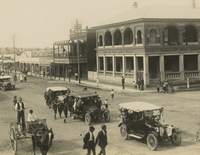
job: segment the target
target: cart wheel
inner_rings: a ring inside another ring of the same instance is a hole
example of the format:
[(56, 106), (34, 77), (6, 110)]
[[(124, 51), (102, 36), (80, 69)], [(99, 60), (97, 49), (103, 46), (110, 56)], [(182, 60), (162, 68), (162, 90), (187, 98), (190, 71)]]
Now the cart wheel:
[(85, 116), (85, 123), (89, 125), (91, 124), (91, 117), (90, 113), (86, 113)]
[(120, 128), (120, 133), (123, 139), (126, 139), (124, 140), (128, 139), (128, 137), (127, 126), (124, 124), (122, 124)]
[(147, 140), (146, 138), (148, 148), (153, 151), (157, 149), (158, 145), (158, 140), (155, 134), (151, 133), (147, 135)]
[(18, 154), (17, 153), (17, 139), (16, 134), (14, 128), (11, 128), (10, 131), (10, 141), (12, 149), (14, 153), (14, 155)]

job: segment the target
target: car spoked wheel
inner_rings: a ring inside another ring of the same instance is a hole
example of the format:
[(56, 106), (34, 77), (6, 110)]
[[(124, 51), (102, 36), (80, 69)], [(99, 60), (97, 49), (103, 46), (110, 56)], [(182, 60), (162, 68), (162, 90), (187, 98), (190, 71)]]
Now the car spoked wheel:
[(181, 133), (173, 132), (172, 135), (172, 144), (176, 145), (177, 146), (181, 145), (182, 138), (181, 137)]
[(85, 116), (85, 123), (89, 125), (91, 124), (91, 117), (90, 113), (86, 113)]
[(125, 124), (122, 124), (120, 128), (120, 133), (123, 139), (127, 139), (128, 138), (127, 127)]
[(157, 149), (158, 145), (158, 140), (155, 134), (151, 133), (152, 134), (148, 134), (147, 139), (147, 145), (149, 149), (153, 151)]

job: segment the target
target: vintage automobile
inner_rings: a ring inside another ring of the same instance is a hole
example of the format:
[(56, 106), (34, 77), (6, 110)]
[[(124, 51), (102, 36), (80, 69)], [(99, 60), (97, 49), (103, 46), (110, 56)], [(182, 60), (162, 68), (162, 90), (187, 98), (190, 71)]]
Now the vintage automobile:
[(72, 92), (70, 95), (71, 98), (73, 98), (72, 103), (73, 101), (72, 105), (73, 107), (71, 112), (74, 118), (84, 119), (82, 120), (84, 120), (86, 124), (90, 124), (93, 122), (102, 121), (106, 122), (110, 122), (110, 112), (108, 108), (108, 105), (103, 104), (101, 98), (96, 93), (87, 91), (82, 91), (80, 92)]
[[(58, 100), (63, 102), (64, 98), (65, 98), (66, 94), (70, 93), (70, 89), (66, 87), (60, 86), (55, 86), (53, 87), (47, 87), (44, 94), (45, 99), (47, 104), (50, 106), (50, 100), (54, 100), (57, 96), (58, 98)], [(50, 97), (48, 93), (50, 89), (51, 90), (51, 94)], [(50, 98), (52, 99), (49, 99)]]
[(163, 108), (149, 103), (143, 102), (127, 102), (129, 103), (124, 103), (120, 104), (120, 108), (121, 116), (122, 119), (119, 125), (120, 129), (121, 136), (125, 139), (127, 139), (131, 137), (138, 139), (145, 140), (149, 149), (152, 150), (156, 150), (158, 146), (161, 142), (170, 142), (174, 145), (178, 145), (177, 146), (181, 144), (181, 131), (176, 127), (172, 125), (164, 124), (163, 115)]
[(15, 85), (12, 81), (11, 78), (12, 80), (11, 76), (0, 76), (0, 89), (5, 91), (8, 90), (14, 90), (15, 89)]

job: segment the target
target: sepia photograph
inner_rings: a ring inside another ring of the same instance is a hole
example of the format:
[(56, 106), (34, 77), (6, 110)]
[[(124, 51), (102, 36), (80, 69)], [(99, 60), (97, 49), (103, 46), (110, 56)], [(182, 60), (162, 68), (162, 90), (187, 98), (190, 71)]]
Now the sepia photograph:
[(58, 0), (0, 0), (0, 155), (200, 155), (200, 0)]

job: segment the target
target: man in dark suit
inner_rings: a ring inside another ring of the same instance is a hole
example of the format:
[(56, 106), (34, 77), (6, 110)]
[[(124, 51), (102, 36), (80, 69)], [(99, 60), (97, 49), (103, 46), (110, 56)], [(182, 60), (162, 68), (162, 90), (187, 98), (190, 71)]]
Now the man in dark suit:
[(106, 125), (102, 125), (102, 130), (100, 131), (99, 132), (96, 139), (96, 144), (98, 144), (99, 145), (101, 150), (100, 151), (98, 155), (106, 155), (106, 147), (108, 143), (107, 140), (107, 130), (105, 129), (107, 129)]
[(91, 155), (91, 151), (93, 154), (94, 155), (96, 155), (95, 146), (95, 138), (93, 133), (95, 129), (93, 126), (90, 126), (89, 128), (89, 132), (86, 133), (83, 139), (84, 145), (83, 144), (83, 149), (87, 149), (87, 155)]
[(19, 97), (19, 101), (15, 104), (15, 109), (17, 112), (17, 123), (21, 124), (22, 125), (22, 129), (24, 132), (25, 128), (25, 114), (24, 113), (25, 107), (21, 97)]

